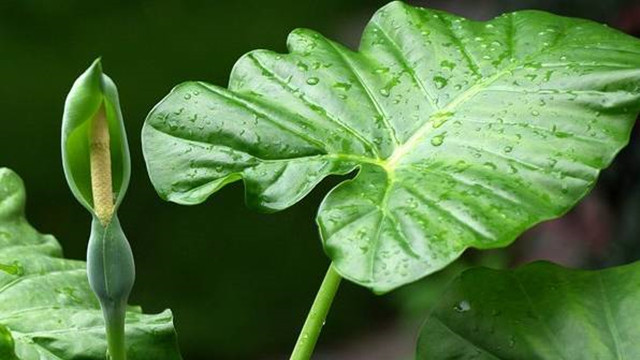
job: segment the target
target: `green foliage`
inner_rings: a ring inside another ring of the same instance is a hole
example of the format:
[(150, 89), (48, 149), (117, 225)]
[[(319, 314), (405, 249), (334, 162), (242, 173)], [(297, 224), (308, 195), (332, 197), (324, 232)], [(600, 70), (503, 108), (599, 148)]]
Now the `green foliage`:
[[(24, 216), (25, 192), (22, 180), (12, 171), (2, 167), (0, 176), (0, 358), (13, 360), (104, 359), (107, 346), (102, 315), (99, 304), (89, 287), (84, 262), (63, 259), (61, 247), (54, 237), (40, 234), (28, 224)], [(128, 359), (133, 360), (145, 360), (149, 359), (168, 360), (180, 359), (171, 314), (168, 310), (156, 315), (143, 315), (138, 307), (129, 307), (127, 313), (127, 335)]]
[(356, 178), (342, 182), (328, 194), (320, 208), (317, 219), (325, 250), (340, 275), (377, 292), (388, 291), (445, 267), (470, 246), (483, 249), (507, 246), (524, 230), (541, 221), (562, 215), (591, 189), (599, 172), (627, 142), (638, 108), (640, 68), (640, 41), (591, 21), (561, 17), (537, 11), (523, 11), (504, 15), (488, 22), (476, 22), (441, 12), (393, 2), (377, 12), (365, 29), (359, 51), (354, 52), (310, 30), (296, 30), (288, 37), (288, 55), (261, 50), (248, 53), (235, 64), (227, 89), (200, 82), (190, 82), (177, 86), (149, 115), (143, 129), (143, 147), (151, 180), (161, 197), (182, 204), (197, 204), (230, 182), (244, 180), (248, 205), (266, 211), (277, 211), (295, 204), (328, 175), (344, 175), (358, 169)]
[(637, 303), (640, 296), (640, 263), (596, 271), (586, 271), (567, 269), (547, 262), (536, 262), (514, 270), (493, 270), (482, 268), (467, 270), (455, 279), (425, 323), (420, 335), (418, 347), (418, 359), (631, 359), (640, 356)]

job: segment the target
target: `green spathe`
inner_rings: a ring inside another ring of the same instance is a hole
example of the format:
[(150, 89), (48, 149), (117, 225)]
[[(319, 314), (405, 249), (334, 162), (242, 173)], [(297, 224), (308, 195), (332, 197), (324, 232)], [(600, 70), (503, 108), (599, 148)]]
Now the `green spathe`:
[(640, 297), (640, 263), (594, 271), (568, 269), (548, 262), (537, 262), (512, 270), (495, 270), (480, 268), (467, 270), (454, 280), (423, 326), (419, 340), (417, 360), (471, 359), (635, 359), (640, 357), (638, 301)]
[(93, 214), (94, 213), (92, 195), (89, 149), (90, 123), (103, 104), (109, 129), (111, 143), (112, 175), (116, 211), (125, 194), (130, 180), (130, 158), (125, 129), (120, 107), (117, 89), (113, 81), (102, 72), (101, 60), (97, 59), (92, 64), (74, 83), (66, 99), (63, 119), (62, 136), (62, 157), (64, 170), (67, 181), (76, 199)]
[[(11, 170), (0, 168), (0, 336), (0, 360), (48, 360), (71, 359), (104, 360), (107, 347), (103, 317), (99, 304), (89, 286), (84, 262), (64, 259), (60, 245), (53, 236), (40, 234), (26, 222), (24, 213), (25, 201), (25, 190), (21, 179)], [(180, 360), (171, 312), (167, 310), (157, 315), (142, 315), (140, 308), (129, 306), (127, 310), (127, 352), (129, 360)]]
[(525, 230), (542, 221), (563, 215), (592, 188), (598, 175), (627, 142), (640, 105), (640, 40), (588, 20), (561, 17), (538, 11), (522, 11), (504, 15), (487, 22), (475, 22), (448, 13), (392, 2), (378, 11), (366, 27), (357, 53), (310, 30), (300, 29), (289, 34), (287, 55), (261, 50), (249, 52), (234, 65), (228, 88), (193, 81), (179, 85), (150, 112), (143, 129), (143, 148), (150, 178), (161, 197), (182, 204), (198, 204), (229, 182), (244, 180), (248, 205), (268, 212), (293, 206), (327, 176), (358, 171), (357, 176), (338, 185), (325, 198), (316, 216), (325, 250), (340, 275), (377, 292), (385, 292), (446, 267), (468, 247), (484, 249), (506, 246)]

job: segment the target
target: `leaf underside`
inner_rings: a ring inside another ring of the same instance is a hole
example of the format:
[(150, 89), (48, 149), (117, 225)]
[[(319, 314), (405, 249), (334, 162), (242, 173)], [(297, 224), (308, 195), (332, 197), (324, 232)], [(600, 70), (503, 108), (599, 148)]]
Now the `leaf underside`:
[(326, 176), (358, 171), (357, 176), (336, 186), (323, 201), (317, 218), (325, 250), (342, 276), (382, 293), (436, 271), (453, 261), (468, 247), (485, 249), (505, 246), (534, 224), (563, 214), (591, 189), (599, 173), (626, 143), (638, 109), (640, 74), (640, 43), (636, 39), (596, 23), (534, 11), (513, 12), (487, 22), (476, 22), (442, 12), (392, 2), (377, 12), (365, 29), (358, 53), (309, 30), (296, 30), (288, 37), (288, 55), (258, 49), (245, 55), (234, 66), (227, 89), (197, 81), (179, 84), (149, 115), (143, 129), (143, 147), (151, 180), (161, 197), (182, 204), (198, 204), (229, 182), (244, 180), (248, 205), (270, 212), (288, 208), (306, 195)]
[[(24, 216), (25, 192), (21, 179), (10, 170), (0, 168), (0, 354), (2, 359), (18, 360), (105, 359), (106, 351), (106, 340), (102, 312), (95, 296), (89, 288), (84, 262), (62, 258), (62, 250), (55, 238), (49, 235), (42, 235), (29, 225)], [(128, 358), (132, 360), (158, 359), (163, 360), (177, 360), (181, 358), (178, 350), (171, 312), (167, 310), (157, 315), (144, 315), (139, 308), (131, 307), (128, 312), (126, 325)]]
[(640, 357), (638, 298), (640, 298), (640, 263), (597, 271), (584, 271), (568, 269), (547, 262), (536, 262), (514, 270), (493, 270), (482, 268), (468, 270), (455, 279), (423, 326), (419, 340), (417, 359), (481, 359), (634, 359)]

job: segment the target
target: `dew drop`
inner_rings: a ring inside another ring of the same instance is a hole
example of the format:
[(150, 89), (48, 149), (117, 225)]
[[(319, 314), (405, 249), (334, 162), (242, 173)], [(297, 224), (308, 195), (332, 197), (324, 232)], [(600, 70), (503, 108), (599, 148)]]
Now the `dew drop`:
[(431, 140), (431, 144), (434, 146), (439, 146), (443, 144), (445, 135), (443, 134), (439, 134), (441, 135), (434, 136)]
[(432, 79), (435, 83), (437, 89), (441, 89), (445, 87), (448, 83), (447, 79), (441, 76), (436, 76)]
[(461, 312), (460, 313), (468, 311), (471, 309), (469, 302), (467, 300), (463, 300), (454, 306), (454, 310), (457, 312)]
[(432, 127), (434, 128), (438, 128), (440, 127), (451, 118), (454, 114), (453, 112), (444, 112), (442, 113), (438, 113), (433, 117), (432, 122)]
[(456, 64), (453, 62), (447, 60), (443, 60), (440, 64), (441, 67), (445, 69), (452, 70), (456, 67)]
[(319, 79), (316, 77), (311, 77), (307, 79), (306, 83), (310, 85), (315, 85), (319, 83)]
[(24, 273), (24, 269), (21, 263), (15, 261), (10, 265), (5, 265), (0, 263), (0, 271), (8, 273), (10, 275), (18, 276), (22, 276)]
[(490, 162), (485, 162), (483, 165), (488, 168), (492, 170), (496, 170), (497, 168), (497, 167), (494, 163)]

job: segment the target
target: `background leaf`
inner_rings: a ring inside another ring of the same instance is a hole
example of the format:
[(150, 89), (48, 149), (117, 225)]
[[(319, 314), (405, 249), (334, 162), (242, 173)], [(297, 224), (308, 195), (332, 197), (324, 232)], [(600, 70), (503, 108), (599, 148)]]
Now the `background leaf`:
[(638, 107), (640, 68), (640, 41), (596, 23), (533, 11), (509, 13), (488, 22), (474, 22), (449, 14), (393, 2), (377, 12), (364, 31), (359, 53), (354, 52), (309, 30), (295, 30), (288, 38), (289, 55), (260, 50), (249, 53), (236, 62), (227, 89), (199, 82), (179, 84), (150, 114), (143, 130), (143, 146), (151, 180), (162, 198), (184, 204), (197, 204), (229, 182), (244, 179), (248, 205), (267, 211), (281, 210), (297, 202), (326, 176), (360, 170), (355, 178), (333, 188), (320, 207), (318, 219), (325, 250), (342, 276), (381, 293), (443, 268), (469, 247), (488, 248), (505, 246), (531, 225), (563, 214), (592, 188), (598, 174), (627, 141)]
[[(28, 224), (24, 217), (25, 191), (21, 179), (13, 172), (5, 168), (0, 168), (0, 354), (4, 354), (15, 345), (15, 354), (19, 360), (72, 359), (105, 359), (106, 341), (102, 314), (97, 300), (89, 288), (84, 262), (64, 259), (60, 246), (53, 236), (40, 234)], [(180, 359), (171, 313), (169, 309), (157, 315), (144, 315), (139, 308), (131, 307), (127, 315), (127, 341), (129, 360), (156, 359)]]
[(453, 282), (422, 328), (418, 346), (418, 359), (631, 359), (640, 356), (638, 323), (640, 314), (637, 305), (640, 294), (640, 263), (594, 271), (572, 270), (548, 262), (536, 262), (514, 270), (496, 270), (477, 268), (465, 271)]

